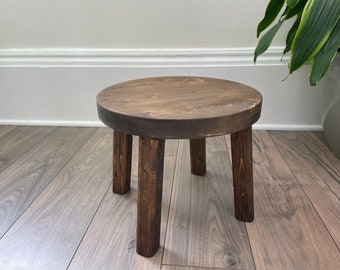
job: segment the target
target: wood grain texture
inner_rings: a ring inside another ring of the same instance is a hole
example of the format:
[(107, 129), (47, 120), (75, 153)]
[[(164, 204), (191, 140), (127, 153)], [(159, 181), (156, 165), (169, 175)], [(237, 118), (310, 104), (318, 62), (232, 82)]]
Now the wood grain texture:
[[(83, 145), (95, 131), (97, 129), (91, 128), (64, 128), (60, 127), (49, 134), (43, 139), (33, 148), (0, 175), (0, 229), (0, 238), (9, 229), (16, 220), (36, 198), (53, 179), (59, 172), (69, 161), (72, 157)], [(45, 127), (46, 131), (50, 129)]]
[(233, 180), (234, 201), (235, 215), (236, 218), (241, 221), (249, 222), (253, 221), (254, 217), (254, 206), (253, 183), (253, 169), (252, 162), (253, 164), (252, 153), (252, 129), (251, 127), (244, 130), (234, 133), (230, 135), (231, 141), (232, 162)]
[(147, 257), (153, 256), (159, 248), (160, 242), (161, 210), (162, 204), (163, 169), (164, 167), (164, 156), (165, 140), (140, 137), (139, 144), (138, 187), (137, 210), (137, 229), (136, 250), (138, 254)]
[(256, 266), (257, 269), (340, 269), (339, 251), (320, 218), (318, 214), (313, 207), (284, 159), (276, 147), (268, 133), (264, 131), (253, 132), (254, 183), (255, 191), (255, 222), (246, 224), (247, 229)]
[[(178, 140), (176, 139), (169, 139), (165, 140), (165, 156), (177, 156)], [(139, 143), (139, 136), (133, 136), (133, 142), (132, 147), (133, 149), (132, 154), (134, 155), (138, 155)], [(136, 149), (137, 149), (137, 151), (133, 150)]]
[(112, 189), (114, 193), (119, 194), (124, 194), (129, 191), (130, 187), (131, 169), (132, 147), (132, 135), (122, 133), (117, 131), (113, 131), (113, 182)]
[(100, 128), (70, 161), (68, 166), (64, 168), (44, 190), (3, 237), (0, 242), (0, 264), (3, 269), (66, 269), (71, 259), (86, 231), (101, 201), (111, 182), (112, 132), (108, 129)]
[(252, 125), (260, 116), (262, 100), (261, 94), (253, 88), (239, 83), (218, 79), (199, 77), (161, 77), (157, 78), (149, 78), (130, 81), (114, 85), (101, 91), (97, 96), (97, 105), (99, 117), (103, 123), (112, 128), (125, 133), (154, 138), (201, 138), (235, 132)]
[(216, 268), (204, 267), (200, 267), (184, 266), (179, 266), (167, 265), (163, 265), (161, 269), (162, 270), (223, 270), (226, 268)]
[(163, 264), (230, 269), (254, 269), (249, 243), (244, 223), (235, 219), (232, 186), (232, 177), (231, 166), (226, 149), (226, 144), (222, 137), (207, 139), (207, 172), (204, 178), (190, 174), (189, 144), (188, 140), (183, 141), (180, 145), (176, 166), (176, 171), (172, 196), (166, 240), (166, 248), (164, 253)]
[[(190, 175), (189, 140), (182, 141), (179, 149), (177, 140), (166, 140), (165, 152), (160, 249), (153, 258), (144, 258), (135, 252), (136, 244), (138, 137), (133, 138), (137, 145), (133, 150), (131, 189), (126, 195), (114, 195), (111, 189), (112, 133), (111, 129), (102, 129), (79, 150), (74, 149), (86, 141), (82, 129), (64, 128), (58, 127), (26, 151), (18, 160), (17, 155), (11, 155), (15, 160), (0, 176), (0, 186), (4, 172), (11, 171), (6, 181), (13, 181), (17, 191), (7, 198), (9, 203), (0, 205), (0, 222), (8, 215), (10, 205), (18, 201), (30, 200), (35, 189), (28, 195), (32, 182), (37, 187), (43, 185), (48, 173), (60, 171), (28, 205), (0, 241), (0, 269), (13, 270), (23, 269), (76, 270), (82, 269), (99, 270), (124, 269), (153, 270), (254, 269), (253, 258), (258, 269), (280, 270), (301, 269), (316, 270), (339, 269), (339, 250), (337, 246), (337, 225), (340, 218), (336, 205), (338, 196), (338, 180), (339, 162), (326, 146), (320, 133), (308, 132), (253, 132), (255, 220), (251, 223), (238, 222), (234, 217), (231, 168), (230, 161), (225, 157), (231, 153), (223, 152), (225, 145), (217, 138), (207, 140), (207, 175), (201, 177)], [(17, 134), (6, 142), (26, 149), (25, 140), (17, 144), (16, 139), (26, 135)], [(243, 246), (248, 236), (251, 241), (251, 251)], [(225, 136), (230, 150), (230, 136)], [(68, 162), (62, 167), (63, 159), (69, 158)], [(23, 177), (16, 177), (16, 171), (21, 172)], [(172, 191), (173, 177), (176, 182)], [(46, 153), (55, 151), (55, 156)], [(39, 159), (44, 163), (38, 167)], [(167, 218), (171, 208), (171, 219)], [(78, 152), (72, 158), (71, 152)], [(58, 128), (62, 130), (56, 136)], [(27, 158), (29, 163), (22, 162)], [(25, 133), (28, 129), (20, 129)], [(51, 128), (31, 127), (40, 129)], [(166, 231), (168, 235), (165, 243)]]
[(339, 249), (340, 247), (340, 159), (337, 159), (329, 150), (324, 143), (311, 133), (303, 132), (270, 132), (271, 137), (273, 138), (283, 156), (297, 179), (330, 232)]
[(204, 138), (200, 139), (190, 139), (190, 157), (191, 173), (196, 175), (203, 176), (206, 172), (206, 140), (207, 139)]
[(16, 128), (16, 126), (0, 126), (0, 137), (6, 134)]
[[(312, 139), (312, 143), (322, 152), (322, 157), (324, 157), (327, 159), (323, 161), (328, 164), (332, 167), (337, 168), (338, 171), (340, 171), (340, 159), (336, 157), (332, 151), (331, 152), (326, 138), (324, 133), (321, 131), (315, 131), (313, 132), (306, 132), (306, 135)], [(340, 178), (336, 178), (339, 180)]]
[(132, 168), (131, 189), (128, 193), (122, 196), (116, 195), (108, 192), (105, 197), (71, 263), (68, 270), (89, 269), (113, 270), (130, 269), (139, 269), (156, 270), (160, 269), (163, 254), (166, 228), (168, 220), (168, 215), (170, 204), (170, 198), (175, 167), (176, 156), (167, 155), (177, 151), (179, 141), (175, 140), (170, 145), (175, 149), (169, 149), (165, 152), (163, 184), (162, 214), (161, 223), (161, 234), (160, 240), (161, 246), (157, 253), (151, 258), (145, 258), (137, 254), (135, 250), (136, 246), (137, 195), (138, 154), (138, 147), (133, 148), (133, 157)]
[(25, 126), (21, 127), (18, 127), (1, 137), (0, 138), (0, 173), (2, 172), (10, 166), (23, 155), (50, 133), (56, 128), (54, 127), (34, 127)]

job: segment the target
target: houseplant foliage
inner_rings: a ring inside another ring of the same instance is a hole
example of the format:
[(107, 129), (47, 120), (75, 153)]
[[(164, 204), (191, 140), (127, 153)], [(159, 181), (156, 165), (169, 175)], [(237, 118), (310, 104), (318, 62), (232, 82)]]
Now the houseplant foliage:
[[(274, 37), (283, 24), (289, 20), (295, 20), (286, 36), (286, 45), (284, 49), (283, 54), (290, 52), (290, 57), (288, 67), (290, 74), (304, 65), (308, 63), (310, 66), (309, 80), (311, 85), (316, 85), (327, 72), (340, 46), (340, 0), (270, 0), (267, 6), (264, 17), (258, 25), (257, 30), (257, 37), (261, 36), (256, 47), (254, 55), (254, 62), (256, 62), (258, 56), (264, 53), (269, 47)], [(264, 33), (267, 28), (268, 30)]]

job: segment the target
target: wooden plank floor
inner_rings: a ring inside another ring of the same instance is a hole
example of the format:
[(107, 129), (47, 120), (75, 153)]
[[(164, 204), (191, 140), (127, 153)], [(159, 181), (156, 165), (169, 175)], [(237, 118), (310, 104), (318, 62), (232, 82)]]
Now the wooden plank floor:
[(135, 253), (137, 170), (137, 139), (134, 139), (131, 190), (128, 194), (120, 196), (112, 193), (111, 177), (112, 155), (112, 131), (106, 128), (40, 127), (0, 126), (0, 270), (70, 269), (75, 270), (92, 269), (96, 270), (127, 269), (193, 270), (222, 269), (276, 269), (281, 270), (294, 269), (340, 269), (340, 161), (328, 150), (322, 132), (253, 131), (255, 219), (252, 223), (239, 222), (234, 218), (229, 135), (207, 139), (207, 173), (203, 178), (190, 174), (188, 140), (170, 140), (166, 141), (161, 232), (161, 248), (153, 258), (143, 258)]

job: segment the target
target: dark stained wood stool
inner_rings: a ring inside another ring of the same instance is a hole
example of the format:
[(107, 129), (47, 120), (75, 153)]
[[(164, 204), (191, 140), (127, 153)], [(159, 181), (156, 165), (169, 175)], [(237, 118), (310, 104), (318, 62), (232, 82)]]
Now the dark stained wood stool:
[(238, 83), (226, 80), (200, 77), (161, 77), (141, 79), (125, 82), (106, 88), (98, 94), (97, 99), (98, 115), (102, 122), (114, 130), (113, 179), (113, 193), (123, 194), (129, 191), (130, 187), (132, 140), (132, 135), (139, 136), (138, 194), (137, 205), (137, 230), (136, 249), (138, 254), (147, 257), (153, 256), (159, 248), (161, 215), (163, 170), (165, 139), (190, 139), (191, 173), (198, 175), (204, 175), (206, 171), (205, 148), (205, 137), (231, 134), (232, 161), (235, 215), (238, 220), (250, 222), (254, 217), (252, 151), (252, 126), (260, 117), (262, 101), (262, 97), (260, 93), (251, 87)]

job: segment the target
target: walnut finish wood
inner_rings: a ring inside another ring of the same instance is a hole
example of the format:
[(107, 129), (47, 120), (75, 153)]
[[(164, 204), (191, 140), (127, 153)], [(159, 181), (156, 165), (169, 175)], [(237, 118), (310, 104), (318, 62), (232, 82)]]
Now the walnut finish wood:
[(124, 194), (130, 190), (131, 168), (132, 144), (132, 135), (122, 133), (118, 131), (114, 131), (113, 142), (113, 183), (112, 188), (114, 193), (119, 194)]
[[(251, 126), (260, 116), (262, 100), (261, 94), (253, 88), (239, 83), (218, 79), (199, 77), (160, 77), (142, 79), (120, 83), (105, 89), (97, 95), (97, 102), (98, 114), (103, 123), (114, 129), (117, 138), (115, 142), (116, 150), (114, 156), (114, 189), (119, 193), (127, 193), (129, 182), (128, 178), (130, 170), (126, 165), (132, 166), (127, 159), (127, 152), (131, 153), (131, 136), (126, 134), (136, 135), (140, 136), (139, 180), (137, 234), (137, 252), (144, 256), (152, 256), (157, 250), (159, 246), (161, 200), (162, 188), (162, 178), (164, 151), (164, 140), (180, 138), (190, 139), (191, 170), (193, 174), (204, 175), (206, 171), (205, 148), (205, 138), (237, 132), (234, 136), (234, 144), (235, 206), (236, 217), (243, 221), (251, 221), (253, 217), (253, 200), (252, 189), (248, 186), (252, 184), (251, 165), (251, 152), (249, 153), (249, 134), (251, 139)], [(238, 132), (250, 128), (250, 132)], [(127, 147), (126, 136), (130, 136)]]
[(162, 204), (162, 190), (163, 176), (164, 156), (165, 140), (140, 137), (139, 148), (138, 188), (137, 217), (137, 238), (136, 249), (138, 254), (147, 257), (153, 256), (157, 251), (159, 247), (160, 241), (161, 208)]
[(206, 171), (206, 142), (205, 138), (201, 138), (203, 139), (190, 139), (190, 151), (191, 169), (191, 173), (197, 175), (201, 176), (205, 175)]
[(239, 220), (249, 222), (253, 221), (254, 217), (254, 209), (253, 186), (253, 175), (252, 142), (252, 129), (248, 127), (248, 129), (231, 134), (232, 167), (233, 175), (234, 203), (235, 213), (235, 217)]
[(117, 84), (101, 91), (97, 96), (98, 115), (102, 122), (113, 129), (126, 133), (145, 137), (160, 138), (201, 138), (226, 134), (242, 130), (256, 122), (260, 115), (262, 100), (261, 94), (256, 90), (248, 86), (239, 83), (218, 79), (199, 77), (161, 77), (141, 79)]

